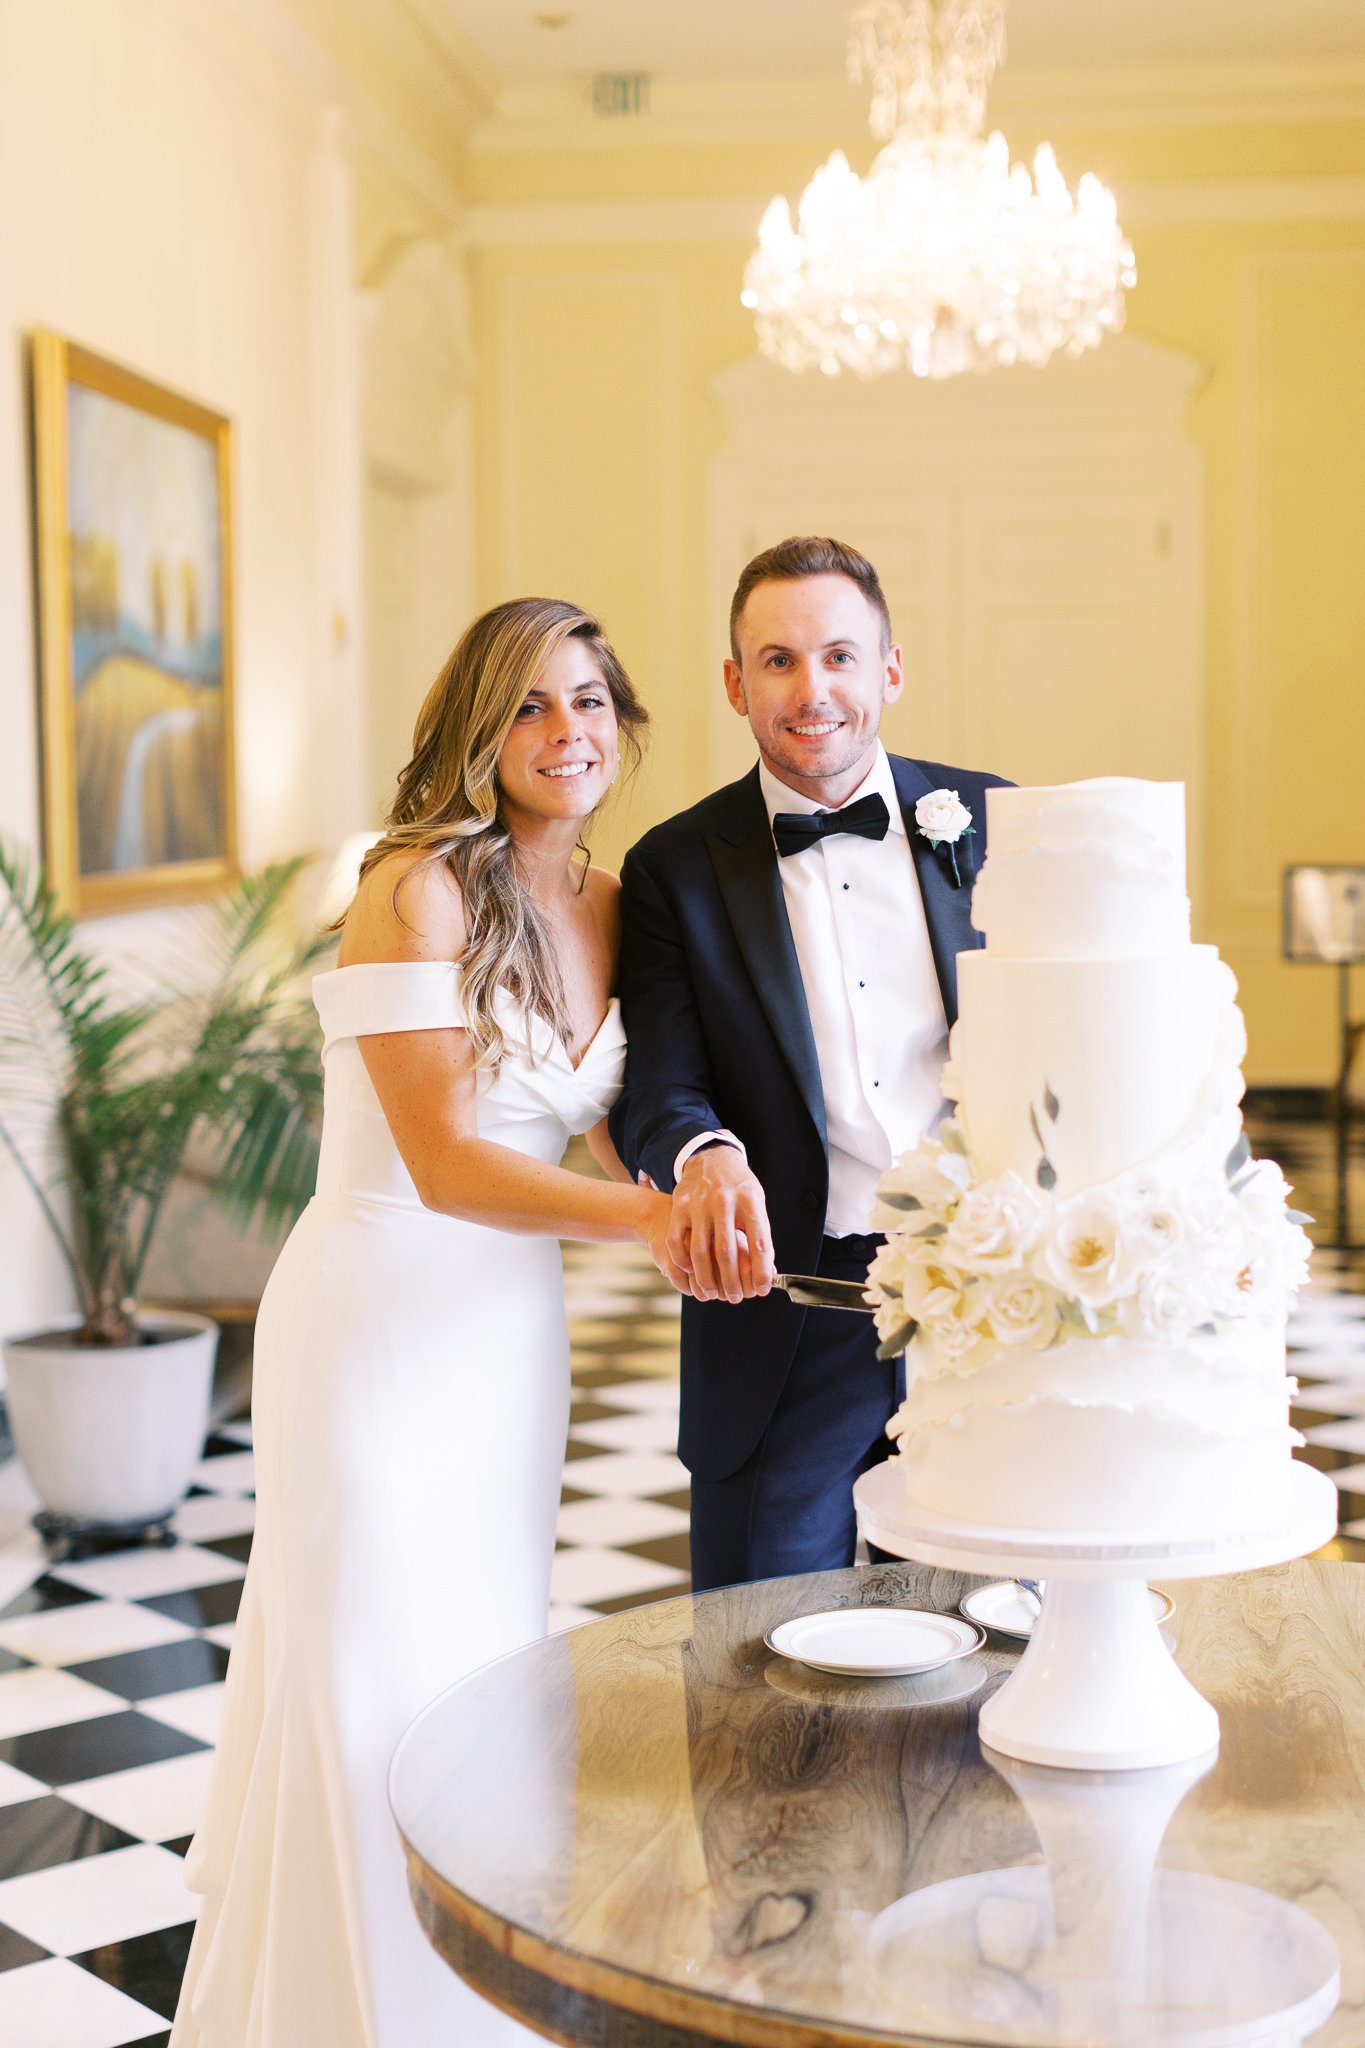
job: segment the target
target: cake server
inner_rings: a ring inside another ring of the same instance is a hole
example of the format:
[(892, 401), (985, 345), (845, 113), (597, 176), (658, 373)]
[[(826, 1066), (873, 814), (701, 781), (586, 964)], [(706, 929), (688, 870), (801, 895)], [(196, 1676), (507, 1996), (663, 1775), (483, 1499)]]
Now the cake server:
[(775, 1276), (773, 1285), (786, 1292), (796, 1305), (846, 1310), (871, 1315), (874, 1311), (864, 1298), (863, 1283), (798, 1274), (780, 1273)]

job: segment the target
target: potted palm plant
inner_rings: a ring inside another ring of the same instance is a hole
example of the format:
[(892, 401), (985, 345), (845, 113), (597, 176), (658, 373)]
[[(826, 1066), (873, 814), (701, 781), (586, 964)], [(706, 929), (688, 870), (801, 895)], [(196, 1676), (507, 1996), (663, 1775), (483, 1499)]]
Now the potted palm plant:
[(0, 1147), (27, 1185), (68, 1266), (79, 1309), (54, 1327), (8, 1338), (4, 1346), (15, 1445), (46, 1511), (35, 1522), (53, 1547), (85, 1549), (115, 1534), (163, 1531), (199, 1457), (207, 1425), (217, 1327), (188, 1311), (139, 1307), (139, 1282), (165, 1198), (192, 1135), (206, 1132), (216, 1144), (216, 1193), (240, 1222), (276, 1223), (302, 1206), (312, 1189), (321, 1085), (317, 1037), (305, 976), (331, 940), (298, 941), (284, 912), (300, 860), (274, 865), (242, 881), (203, 914), (192, 966), (163, 973), (130, 967), (117, 986), (54, 900), (37, 863), (14, 845), (0, 844)]

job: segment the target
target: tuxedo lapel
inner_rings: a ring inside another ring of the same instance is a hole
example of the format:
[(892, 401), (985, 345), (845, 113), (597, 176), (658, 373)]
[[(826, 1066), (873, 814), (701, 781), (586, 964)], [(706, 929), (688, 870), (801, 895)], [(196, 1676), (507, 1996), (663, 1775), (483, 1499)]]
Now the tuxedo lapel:
[(786, 909), (769, 822), (756, 769), (734, 786), (732, 808), (723, 830), (707, 835), (707, 848), (726, 909), (757, 994), (775, 1038), (789, 1066), (823, 1144), (826, 1140), (824, 1101), (817, 1056), (799, 964)]
[(915, 761), (892, 755), (891, 765), (923, 902), (934, 961), (949, 1026), (958, 1019), (956, 954), (984, 945), (984, 938), (970, 923), (970, 907), (975, 868), (972, 858), (973, 845), (980, 846), (984, 820), (978, 821), (978, 833), (958, 841), (957, 853), (963, 886), (955, 886), (941, 860), (916, 823), (915, 804), (933, 788)]

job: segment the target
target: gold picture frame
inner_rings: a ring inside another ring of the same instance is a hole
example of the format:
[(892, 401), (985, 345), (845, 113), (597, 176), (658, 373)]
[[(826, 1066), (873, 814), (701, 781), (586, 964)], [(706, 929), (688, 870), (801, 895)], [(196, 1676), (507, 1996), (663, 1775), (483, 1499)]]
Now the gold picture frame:
[(231, 525), (231, 424), (224, 416), (42, 328), (31, 336), (45, 853), (49, 882), (64, 908), (84, 916), (212, 897), (238, 877), (234, 735)]

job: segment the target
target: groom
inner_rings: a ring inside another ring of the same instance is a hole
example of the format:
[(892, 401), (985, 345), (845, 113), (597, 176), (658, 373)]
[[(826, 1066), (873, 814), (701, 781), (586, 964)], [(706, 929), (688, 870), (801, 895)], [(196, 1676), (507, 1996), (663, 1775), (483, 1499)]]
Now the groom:
[(795, 537), (762, 552), (743, 571), (734, 595), (725, 685), (733, 709), (749, 721), (761, 760), (749, 774), (647, 834), (623, 864), (621, 998), (629, 1045), (624, 1091), (610, 1118), (613, 1140), (630, 1169), (677, 1193), (672, 1251), (695, 1285), (682, 1307), (680, 1456), (692, 1473), (692, 1572), (695, 1588), (851, 1565), (855, 1540), (853, 1480), (889, 1452), (883, 1428), (903, 1395), (903, 1361), (879, 1362), (871, 1317), (796, 1306), (770, 1283), (776, 1270), (862, 1281), (879, 1240), (867, 1231), (878, 1175), (933, 1124), (941, 1108), (939, 1076), (956, 1007), (956, 953), (982, 943), (969, 921), (971, 885), (985, 849), (985, 790), (1001, 778), (887, 755), (877, 737), (882, 711), (904, 691), (902, 662), (875, 567), (852, 548), (829, 538)]

